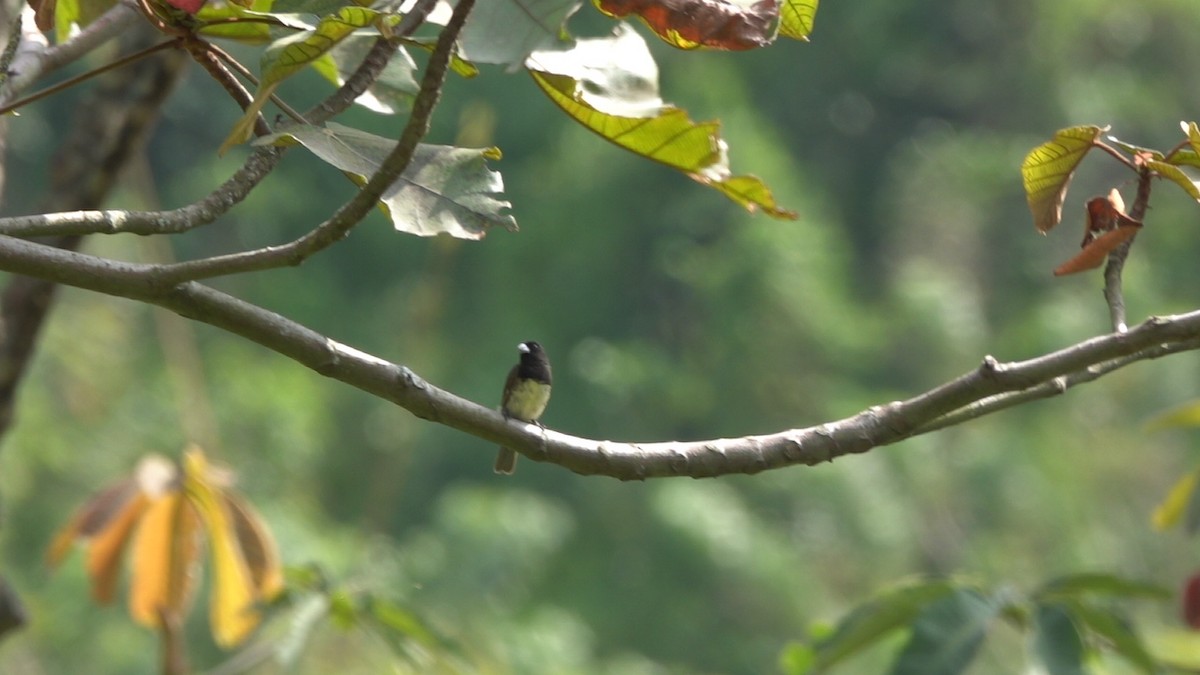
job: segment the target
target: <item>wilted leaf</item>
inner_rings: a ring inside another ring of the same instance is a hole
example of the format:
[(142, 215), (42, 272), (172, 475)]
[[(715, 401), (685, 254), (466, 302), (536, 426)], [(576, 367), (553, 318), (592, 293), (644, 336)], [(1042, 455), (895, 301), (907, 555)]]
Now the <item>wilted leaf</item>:
[(149, 499), (139, 491), (123, 506), (118, 514), (108, 523), (104, 529), (91, 536), (88, 546), (86, 569), (92, 583), (92, 595), (97, 602), (103, 604), (111, 602), (115, 595), (117, 577), (122, 556), (133, 528), (149, 503)]
[(1170, 490), (1165, 498), (1156, 508), (1152, 516), (1152, 523), (1155, 529), (1160, 531), (1168, 529), (1180, 521), (1195, 498), (1196, 487), (1200, 477), (1200, 470), (1193, 470), (1180, 478)]
[(141, 519), (134, 542), (131, 565), (130, 613), (134, 620), (150, 628), (160, 628), (162, 616), (182, 619), (190, 603), (198, 576), (197, 571), (201, 546), (199, 521), (193, 508), (181, 492), (173, 492), (154, 501)]
[(77, 538), (89, 537), (104, 529), (128, 504), (137, 493), (138, 489), (136, 482), (132, 479), (126, 479), (106, 488), (89, 499), (72, 517), (68, 524), (57, 533), (47, 552), (46, 564), (51, 567), (57, 566), (71, 549)]
[(1083, 663), (1085, 654), (1083, 641), (1068, 612), (1060, 604), (1037, 605), (1034, 615), (1033, 653), (1045, 673), (1056, 675), (1084, 675)]
[(780, 10), (780, 23), (779, 34), (786, 37), (807, 41), (814, 27), (819, 0), (783, 0)]
[(226, 491), (223, 495), (227, 511), (231, 518), (239, 547), (244, 557), (253, 584), (258, 594), (264, 599), (268, 600), (278, 595), (284, 588), (283, 574), (276, 545), (270, 531), (245, 501)]
[(1021, 168), (1024, 187), (1035, 225), (1042, 232), (1046, 232), (1060, 222), (1065, 193), (1075, 170), (1101, 133), (1107, 132), (1108, 127), (1080, 126), (1060, 130), (1052, 140), (1033, 149), (1025, 158)]
[(694, 123), (683, 110), (662, 103), (658, 96), (657, 69), (644, 42), (632, 29), (621, 25), (612, 37), (579, 41), (576, 49), (569, 52), (539, 52), (530, 57), (527, 64), (531, 74), (545, 93), (571, 117), (605, 139), (632, 152), (684, 172), (693, 179), (718, 190), (750, 211), (761, 210), (776, 218), (795, 218), (795, 214), (778, 206), (768, 188), (757, 178), (750, 176), (733, 176), (729, 168), (725, 142), (719, 137), (719, 122)]
[(500, 64), (516, 68), (534, 51), (549, 48), (566, 40), (565, 22), (581, 6), (581, 0), (490, 0), (478, 3), (469, 16), (459, 39), (463, 58), (476, 63)]
[[(500, 174), (487, 168), (486, 160), (498, 157), (496, 149), (467, 149), (421, 144), (417, 149), (407, 170), (384, 194), (381, 200), (397, 230), (428, 237), (442, 232), (463, 239), (481, 239), (490, 227), (499, 225), (511, 230), (516, 230), (515, 218), (504, 212), (512, 205), (496, 198), (504, 190)], [(395, 146), (395, 141), (330, 122), (326, 127), (303, 126), (291, 129), (286, 133), (263, 138), (260, 142), (284, 143), (296, 140), (323, 160), (363, 181), (373, 175)]]
[(956, 587), (952, 581), (939, 580), (930, 582), (920, 582), (891, 590), (865, 604), (861, 605), (840, 621), (831, 635), (817, 642), (814, 646), (816, 656), (812, 666), (814, 671), (824, 670), (874, 644), (895, 630), (908, 626), (925, 607), (955, 591)]
[(592, 0), (600, 11), (615, 18), (636, 15), (662, 39), (673, 46), (682, 49), (705, 47), (729, 50), (747, 50), (761, 47), (774, 42), (779, 11), (778, 0), (760, 0), (749, 6), (721, 0)]
[(257, 626), (261, 618), (257, 605), (260, 599), (257, 595), (243, 555), (238, 545), (236, 532), (217, 490), (208, 480), (208, 465), (202, 454), (196, 451), (189, 451), (185, 458), (186, 489), (188, 497), (199, 513), (209, 540), (213, 573), (213, 586), (210, 598), (210, 621), (215, 642), (222, 647), (230, 647), (243, 641)]
[(1086, 208), (1085, 232), (1081, 245), (1083, 250), (1079, 254), (1056, 269), (1054, 275), (1064, 275), (1079, 272), (1099, 266), (1108, 254), (1133, 236), (1142, 227), (1142, 223), (1127, 216), (1124, 212), (1124, 205), (1119, 191), (1113, 189), (1108, 197), (1097, 197), (1087, 201)]
[(1001, 604), (973, 589), (958, 588), (951, 594), (932, 603), (921, 612), (914, 624), (913, 634), (890, 671), (895, 675), (957, 675), (964, 672), (976, 655), (991, 622), (1002, 609)]
[(1179, 186), (1193, 199), (1200, 201), (1200, 186), (1179, 168), (1173, 164), (1160, 161), (1151, 161), (1146, 162), (1146, 166), (1160, 175), (1170, 180)]

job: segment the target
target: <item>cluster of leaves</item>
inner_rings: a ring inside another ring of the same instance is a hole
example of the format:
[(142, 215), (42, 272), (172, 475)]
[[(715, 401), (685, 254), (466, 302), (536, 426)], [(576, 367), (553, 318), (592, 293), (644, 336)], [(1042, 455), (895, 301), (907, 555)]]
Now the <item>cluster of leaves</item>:
[(1053, 579), (1026, 596), (1009, 587), (988, 589), (976, 584), (953, 579), (911, 582), (889, 590), (850, 613), (827, 634), (810, 643), (790, 645), (781, 656), (782, 669), (791, 675), (821, 673), (905, 629), (911, 632), (889, 671), (896, 674), (953, 675), (967, 671), (981, 649), (988, 631), (999, 621), (1030, 635), (1028, 661), (1051, 675), (1084, 673), (1084, 662), (1103, 649), (1111, 650), (1144, 673), (1158, 672), (1156, 661), (1122, 615), (1108, 604), (1108, 599), (1163, 599), (1169, 592), (1156, 586), (1102, 574), (1082, 574)]
[(100, 491), (79, 509), (55, 538), (46, 557), (50, 566), (58, 566), (79, 538), (87, 545), (86, 568), (92, 584), (92, 598), (101, 604), (111, 602), (115, 597), (120, 568), (126, 551), (130, 551), (130, 614), (135, 621), (150, 628), (166, 630), (181, 623), (193, 601), (205, 539), (211, 552), (213, 587), (210, 600), (210, 622), (215, 642), (228, 647), (243, 641), (261, 622), (260, 607), (283, 591), (283, 577), (274, 541), (267, 527), (247, 502), (229, 488), (230, 473), (211, 465), (197, 447), (187, 449), (181, 466), (155, 454), (144, 458), (130, 476)]
[[(1200, 167), (1200, 130), (1195, 122), (1182, 122), (1185, 139), (1167, 153), (1130, 144), (1108, 135), (1107, 142), (1101, 139), (1110, 127), (1088, 126), (1070, 127), (1057, 132), (1053, 139), (1035, 148), (1026, 156), (1021, 169), (1027, 200), (1038, 232), (1046, 233), (1061, 221), (1067, 190), (1076, 170), (1089, 151), (1098, 148), (1115, 158), (1146, 182), (1153, 178), (1164, 178), (1181, 188), (1190, 197), (1200, 203), (1200, 185), (1185, 173), (1183, 166)], [(1149, 191), (1139, 192), (1139, 203), (1135, 203), (1133, 216), (1126, 214), (1120, 193), (1114, 188), (1108, 196), (1093, 198), (1086, 203), (1087, 219), (1080, 253), (1056, 268), (1055, 275), (1070, 274), (1098, 267), (1108, 255), (1133, 238), (1142, 226), (1141, 216), (1146, 209)]]

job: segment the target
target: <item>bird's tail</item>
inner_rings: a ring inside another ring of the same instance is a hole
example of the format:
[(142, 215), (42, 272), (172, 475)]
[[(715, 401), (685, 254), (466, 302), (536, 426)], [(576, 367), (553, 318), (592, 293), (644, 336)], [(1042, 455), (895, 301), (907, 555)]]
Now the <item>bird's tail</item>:
[(514, 472), (517, 459), (517, 453), (509, 448), (501, 447), (497, 456), (494, 466), (494, 471), (498, 474), (510, 475)]

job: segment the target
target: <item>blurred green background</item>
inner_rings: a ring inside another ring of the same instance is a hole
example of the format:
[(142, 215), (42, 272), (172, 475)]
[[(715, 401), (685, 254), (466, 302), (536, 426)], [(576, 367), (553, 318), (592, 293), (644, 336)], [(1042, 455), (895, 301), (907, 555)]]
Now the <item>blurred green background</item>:
[[(528, 78), (489, 68), (475, 81), (451, 80), (428, 142), (495, 146), (521, 233), (494, 232), (478, 244), (398, 235), (379, 214), (305, 266), (214, 282), (219, 287), (367, 352), (405, 364), (440, 387), (493, 406), (519, 340), (542, 341), (555, 365), (555, 394), (543, 421), (564, 433), (618, 440), (695, 439), (769, 432), (849, 416), (865, 407), (918, 393), (975, 366), (986, 353), (1003, 360), (1033, 357), (1108, 330), (1099, 272), (1055, 280), (1049, 271), (1077, 251), (1085, 199), (1131, 183), (1115, 162), (1096, 153), (1075, 179), (1060, 230), (1035, 234), (1017, 171), (1025, 152), (1064, 126), (1108, 123), (1122, 140), (1167, 149), (1181, 138), (1177, 122), (1200, 118), (1200, 14), (1190, 1), (862, 0), (823, 4), (811, 44), (785, 43), (754, 53), (680, 53), (646, 35), (661, 67), (663, 95), (699, 119), (721, 118), (735, 172), (760, 175), (799, 222), (752, 216), (683, 176), (626, 154), (566, 120)], [(772, 673), (781, 648), (902, 576), (953, 573), (1027, 589), (1056, 574), (1098, 569), (1175, 586), (1200, 564), (1193, 540), (1150, 531), (1149, 513), (1179, 475), (1194, 465), (1194, 432), (1146, 433), (1145, 419), (1200, 395), (1196, 355), (1143, 363), (1065, 395), (828, 465), (743, 477), (625, 484), (523, 460), (513, 478), (492, 475), (492, 445), (426, 422), (237, 338), (131, 302), (68, 289), (61, 297), (0, 456), (0, 567), (30, 607), (32, 625), (0, 645), (0, 673), (154, 673), (156, 636), (132, 624), (122, 607), (93, 607), (78, 554), (51, 577), (40, 561), (53, 533), (89, 493), (127, 473), (145, 452), (175, 454), (193, 439), (240, 474), (239, 488), (272, 526), (287, 565), (319, 564), (333, 581), (393, 599), (445, 637), (455, 658), (429, 662), (428, 670), (500, 673)], [(338, 173), (297, 151), (232, 217), (165, 243), (130, 237), (95, 239), (86, 248), (125, 259), (185, 258), (286, 241), (306, 231), (352, 192)], [(170, 102), (144, 163), (130, 174), (113, 207), (175, 207), (200, 197), (238, 165), (243, 150), (214, 156), (237, 113), (202, 74), (194, 71)], [(1126, 275), (1131, 320), (1194, 309), (1200, 287), (1200, 209), (1176, 188), (1159, 184)], [(29, 212), (40, 194), (47, 159), (79, 91), (55, 97), (14, 119), (5, 214)], [(293, 673), (376, 673), (399, 667), (385, 641), (325, 624), (309, 640)], [(998, 631), (978, 672), (1020, 673), (1020, 634)], [(189, 627), (196, 666), (213, 666), (225, 658), (208, 642), (202, 604)], [(395, 137), (403, 121), (356, 110), (342, 122)], [(1175, 606), (1144, 606), (1137, 615), (1149, 632), (1178, 625)], [(317, 78), (299, 79), (282, 92), (299, 106), (329, 90)], [(601, 34), (610, 24), (587, 6), (571, 24), (577, 34)], [(874, 672), (888, 655), (881, 649), (844, 672)]]

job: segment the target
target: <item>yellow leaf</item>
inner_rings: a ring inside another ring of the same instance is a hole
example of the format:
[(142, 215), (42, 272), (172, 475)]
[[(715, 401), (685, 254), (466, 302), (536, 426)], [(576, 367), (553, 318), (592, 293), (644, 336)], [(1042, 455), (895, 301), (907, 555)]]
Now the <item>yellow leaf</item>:
[(1164, 530), (1178, 523), (1188, 507), (1200, 476), (1200, 470), (1193, 470), (1180, 479), (1171, 489), (1167, 496), (1155, 510), (1152, 516), (1152, 523), (1156, 530)]
[(215, 641), (222, 647), (231, 647), (243, 641), (258, 624), (260, 620), (255, 589), (228, 513), (216, 489), (208, 479), (208, 465), (199, 449), (190, 449), (185, 456), (185, 468), (187, 495), (198, 512), (207, 532), (212, 556), (213, 584), (210, 600), (210, 622)]
[(108, 523), (106, 527), (94, 535), (89, 543), (86, 569), (92, 582), (92, 595), (97, 602), (103, 604), (111, 602), (114, 597), (118, 571), (122, 555), (134, 526), (149, 504), (149, 499), (139, 490)]
[(195, 511), (182, 493), (174, 492), (156, 500), (149, 506), (139, 525), (133, 548), (130, 600), (130, 613), (135, 620), (149, 628), (159, 628), (163, 615), (180, 621), (189, 605), (197, 576), (195, 570), (200, 550), (199, 523)]
[(224, 497), (227, 510), (232, 517), (238, 542), (255, 588), (261, 599), (268, 600), (278, 595), (284, 588), (283, 574), (275, 542), (269, 530), (255, 511), (246, 503), (234, 495), (226, 493)]
[(1040, 232), (1046, 232), (1060, 222), (1066, 190), (1078, 165), (1097, 139), (1109, 127), (1079, 126), (1059, 130), (1052, 140), (1033, 149), (1023, 161), (1021, 170), (1028, 203), (1034, 219), (1034, 224)]
[(1146, 432), (1155, 432), (1170, 428), (1183, 427), (1193, 427), (1200, 426), (1200, 401), (1193, 401), (1165, 412), (1156, 416), (1146, 423)]

